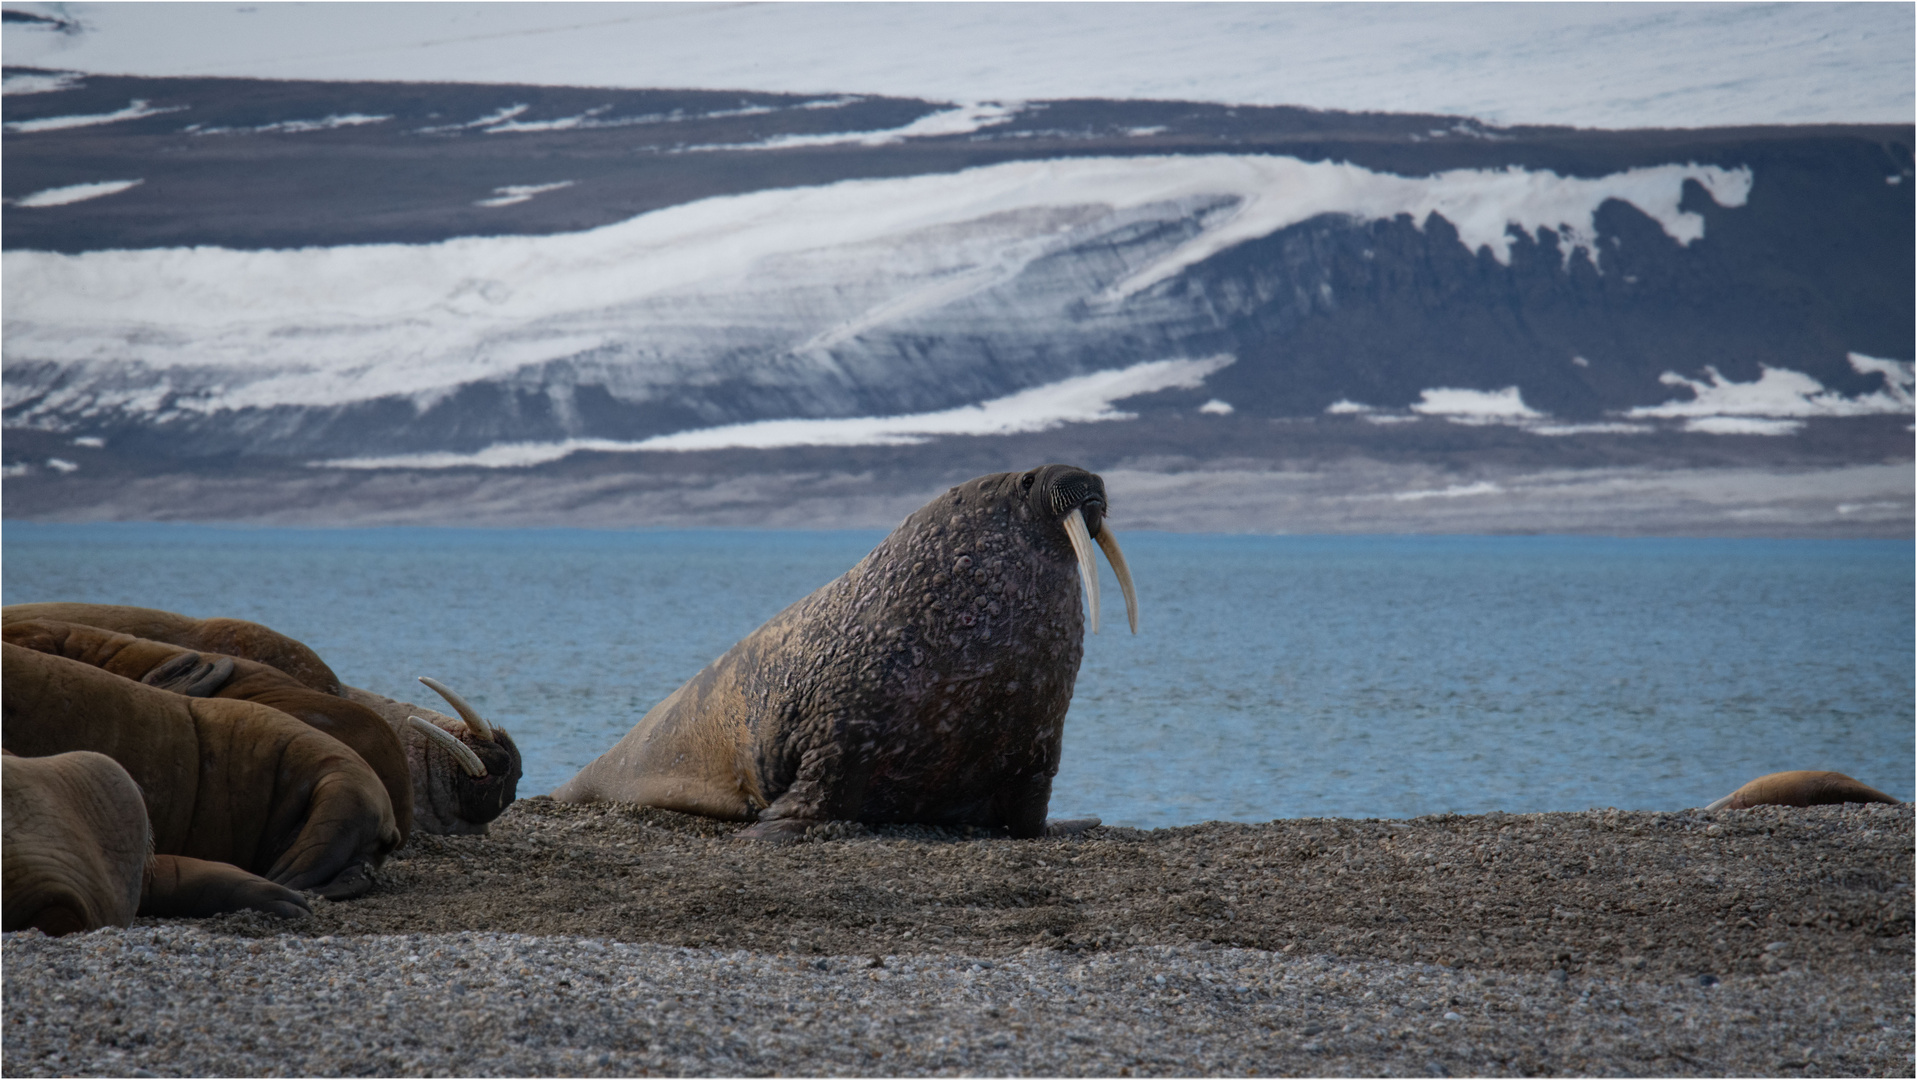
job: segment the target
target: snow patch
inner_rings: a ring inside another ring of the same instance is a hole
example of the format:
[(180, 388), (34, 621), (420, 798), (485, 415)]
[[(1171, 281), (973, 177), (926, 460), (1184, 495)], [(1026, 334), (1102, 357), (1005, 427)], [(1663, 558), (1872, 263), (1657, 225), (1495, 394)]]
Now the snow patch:
[(13, 205), (20, 207), (38, 208), (67, 205), (124, 192), (144, 182), (138, 179), (99, 182), (65, 186), (36, 192), (14, 201)]
[(197, 135), (293, 133), (304, 133), (381, 123), (393, 118), (389, 115), (354, 114), (335, 114), (316, 120), (297, 120), (283, 121), (250, 127), (208, 127), (196, 124), (188, 126), (183, 131)]
[(96, 436), (83, 436), (72, 439), (73, 445), (88, 448), (97, 449), (104, 448), (106, 442), (104, 438)]
[[(1755, 178), (1749, 168), (1671, 164), (1633, 169), (1596, 178), (1562, 177), (1549, 170), (1455, 170), (1428, 177), (1402, 177), (1341, 163), (1303, 164), (1288, 158), (1233, 157), (1219, 163), (1219, 178), (1192, 178), (1194, 192), (1231, 192), (1241, 200), (1232, 212), (1169, 255), (1114, 286), (1106, 296), (1122, 300), (1228, 248), (1323, 214), (1341, 214), (1364, 222), (1409, 215), (1421, 230), (1437, 215), (1454, 226), (1467, 249), (1489, 252), (1497, 262), (1508, 266), (1517, 235), (1554, 234), (1565, 265), (1580, 250), (1597, 263), (1595, 213), (1603, 203), (1615, 199), (1631, 204), (1658, 223), (1667, 236), (1687, 246), (1704, 236), (1704, 217), (1679, 208), (1686, 181), (1697, 181), (1722, 207), (1743, 207)], [(1302, 167), (1279, 167), (1277, 161)]]
[(555, 442), (497, 444), (475, 453), (431, 453), (343, 459), (311, 463), (317, 467), (360, 469), (435, 469), (465, 467), (503, 468), (532, 466), (558, 460), (575, 452), (692, 451), (734, 448), (768, 449), (798, 446), (878, 446), (919, 444), (941, 436), (1017, 434), (1049, 430), (1066, 424), (1131, 419), (1136, 415), (1113, 409), (1116, 401), (1162, 390), (1196, 388), (1210, 375), (1233, 362), (1231, 355), (1198, 360), (1184, 359), (1146, 362), (1123, 369), (1079, 376), (982, 403), (937, 412), (889, 417), (772, 420), (688, 431), (636, 441), (574, 439)]
[(1546, 415), (1523, 404), (1519, 387), (1511, 386), (1496, 391), (1444, 388), (1428, 389), (1421, 392), (1421, 400), (1409, 406), (1412, 412), (1427, 416), (1440, 417), (1455, 422), (1475, 425), (1545, 419)]
[(687, 147), (689, 151), (737, 150), (772, 150), (792, 148), (850, 144), (877, 146), (900, 142), (910, 138), (945, 137), (972, 133), (987, 127), (1010, 122), (1024, 107), (1020, 104), (972, 103), (924, 116), (899, 128), (871, 131), (779, 136), (752, 143), (716, 144)]
[(61, 458), (49, 458), (46, 463), (49, 467), (62, 474), (67, 474), (77, 471), (80, 467), (77, 463)]
[(546, 132), (621, 126), (650, 121), (653, 117), (631, 118), (625, 120), (601, 121), (599, 117), (611, 110), (612, 105), (608, 103), (571, 116), (548, 120), (520, 121), (510, 117), (485, 125), (483, 130), (493, 134), (508, 133)]
[(135, 99), (126, 108), (110, 113), (44, 118), (32, 120), (7, 122), (0, 126), (7, 132), (20, 134), (79, 128), (120, 122), (185, 110), (189, 107), (183, 105), (164, 108), (152, 108), (147, 101)]
[(1202, 413), (1221, 416), (1230, 415), (1235, 411), (1232, 405), (1222, 400), (1214, 398), (1208, 401), (1199, 407), (1198, 411)]
[(1392, 500), (1401, 502), (1418, 501), (1435, 498), (1454, 498), (1503, 493), (1504, 488), (1487, 480), (1474, 483), (1463, 485), (1452, 485), (1443, 489), (1402, 492), (1391, 495)]
[(1741, 435), (1780, 436), (1793, 434), (1804, 426), (1803, 421), (1797, 420), (1734, 416), (1712, 416), (1689, 419), (1684, 423), (1684, 431), (1718, 435)]
[(495, 197), (476, 201), (474, 205), (485, 207), (502, 207), (528, 201), (537, 195), (573, 186), (574, 181), (569, 180), (539, 185), (510, 185), (493, 188)]
[(50, 73), (21, 73), (5, 75), (0, 81), (0, 96), (28, 95), (62, 91), (80, 88), (83, 84), (83, 75), (75, 72), (54, 72)]
[[(1761, 364), (1758, 380), (1740, 383), (1723, 376), (1714, 366), (1706, 366), (1703, 380), (1693, 380), (1669, 371), (1660, 376), (1661, 384), (1690, 389), (1692, 398), (1633, 408), (1627, 416), (1667, 418), (1749, 417), (1791, 418), (1834, 417), (1912, 413), (1914, 383), (1913, 364), (1850, 353), (1847, 358), (1856, 372), (1881, 376), (1883, 389), (1852, 398), (1829, 389), (1808, 374)], [(1699, 425), (1695, 430), (1712, 430)]]
[(1569, 436), (1589, 434), (1647, 434), (1656, 430), (1655, 425), (1644, 423), (1610, 422), (1589, 423), (1550, 423), (1527, 425), (1525, 429), (1531, 433), (1543, 436)]

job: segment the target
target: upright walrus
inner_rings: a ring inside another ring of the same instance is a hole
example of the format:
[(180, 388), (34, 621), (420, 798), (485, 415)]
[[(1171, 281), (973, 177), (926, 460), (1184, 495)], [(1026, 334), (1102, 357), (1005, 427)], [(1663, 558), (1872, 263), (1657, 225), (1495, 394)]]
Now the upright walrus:
[(746, 836), (776, 839), (834, 819), (1004, 828), (1017, 838), (1042, 834), (1064, 725), (1083, 648), (1082, 584), (1097, 631), (1098, 585), (1091, 544), (1102, 546), (1123, 589), (1132, 630), (1136, 632), (1136, 597), (1123, 555), (1104, 521), (1107, 506), (1102, 479), (1078, 467), (1051, 465), (1025, 472), (990, 475), (961, 484), (911, 515), (857, 566), (769, 620), (652, 709), (621, 741), (553, 793), (558, 800), (634, 802), (724, 819), (756, 821)]

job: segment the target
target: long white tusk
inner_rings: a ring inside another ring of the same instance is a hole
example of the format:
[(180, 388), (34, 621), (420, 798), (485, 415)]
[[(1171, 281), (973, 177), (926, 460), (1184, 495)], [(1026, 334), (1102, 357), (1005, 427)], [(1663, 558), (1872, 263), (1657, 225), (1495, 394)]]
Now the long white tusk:
[(1714, 811), (1728, 806), (1735, 794), (1722, 797), (1706, 805), (1703, 809), (1707, 811)]
[(1131, 632), (1135, 635), (1138, 631), (1137, 603), (1132, 578), (1123, 554), (1108, 523), (1103, 523), (1096, 540), (1104, 552), (1116, 575), (1124, 597)]
[(1064, 519), (1063, 523), (1078, 560), (1080, 576), (1087, 599), (1089, 622), (1093, 633), (1097, 634), (1099, 630), (1099, 591), (1097, 567), (1092, 554), (1092, 545), (1081, 509), (1075, 507)]
[(419, 681), (437, 693), (451, 705), (465, 722), (474, 737), (480, 741), (495, 742), (493, 728), (462, 697), (438, 681), (429, 677), (419, 677)]
[(475, 777), (483, 777), (487, 774), (484, 764), (472, 750), (450, 733), (418, 716), (409, 716), (406, 721), (409, 725), (450, 753), (468, 775)]

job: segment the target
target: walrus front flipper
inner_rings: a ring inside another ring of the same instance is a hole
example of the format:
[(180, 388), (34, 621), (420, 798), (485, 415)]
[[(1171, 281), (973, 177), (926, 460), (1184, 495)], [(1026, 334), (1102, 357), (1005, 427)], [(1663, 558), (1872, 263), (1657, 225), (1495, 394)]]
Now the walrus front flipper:
[(148, 672), (140, 681), (144, 684), (190, 697), (204, 698), (213, 696), (228, 682), (236, 669), (232, 657), (220, 656), (210, 659), (196, 652), (189, 651), (180, 654)]
[(736, 834), (735, 839), (783, 844), (796, 842), (805, 833), (816, 827), (827, 823), (823, 821), (786, 818), (758, 822)]
[(310, 915), (310, 906), (302, 895), (230, 864), (179, 856), (155, 855), (148, 860), (138, 912), (142, 916), (198, 918), (242, 910), (255, 910), (285, 918), (298, 918)]
[(392, 829), (390, 811), (381, 820), (379, 803), (386, 802), (383, 791), (333, 775), (323, 776), (312, 788), (309, 813), (296, 836), (264, 876), (288, 888), (314, 892), (329, 899), (351, 899), (372, 889), (371, 867), (378, 865), (399, 842)]

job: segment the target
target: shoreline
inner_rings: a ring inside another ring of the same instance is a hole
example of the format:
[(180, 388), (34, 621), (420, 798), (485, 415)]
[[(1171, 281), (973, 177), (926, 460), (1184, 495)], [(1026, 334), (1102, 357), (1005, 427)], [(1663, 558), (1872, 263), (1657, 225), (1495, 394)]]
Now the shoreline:
[(250, 913), (200, 921), (140, 919), (132, 928), (50, 940), (30, 931), (4, 937), (7, 1075), (87, 1074), (853, 1074), (1587, 1074), (1908, 1075), (1912, 1056), (1912, 806), (1448, 816), (1399, 821), (1311, 819), (1144, 830), (1104, 827), (1080, 837), (1015, 842), (952, 829), (834, 826), (787, 848), (733, 842), (738, 826), (633, 806), (569, 806), (538, 797), (515, 804), (486, 837), (417, 837), (388, 863), (373, 894), (288, 924)]

